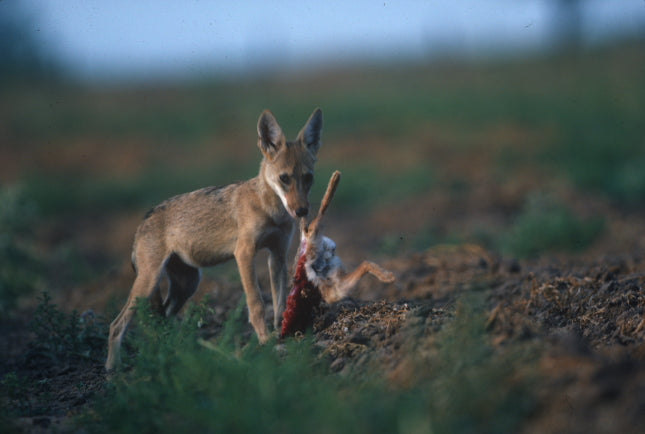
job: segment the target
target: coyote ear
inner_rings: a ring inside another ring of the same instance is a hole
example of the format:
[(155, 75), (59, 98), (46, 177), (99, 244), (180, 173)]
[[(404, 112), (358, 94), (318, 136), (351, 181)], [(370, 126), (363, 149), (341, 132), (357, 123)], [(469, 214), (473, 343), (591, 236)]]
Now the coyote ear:
[(271, 158), (275, 155), (284, 144), (285, 140), (282, 130), (274, 116), (269, 110), (265, 110), (261, 115), (258, 121), (257, 129), (259, 138), (258, 143), (259, 148), (266, 157)]
[(317, 108), (312, 114), (305, 125), (300, 132), (298, 137), (304, 145), (305, 144), (312, 154), (316, 155), (321, 144), (321, 137), (323, 122), (323, 117), (321, 109)]

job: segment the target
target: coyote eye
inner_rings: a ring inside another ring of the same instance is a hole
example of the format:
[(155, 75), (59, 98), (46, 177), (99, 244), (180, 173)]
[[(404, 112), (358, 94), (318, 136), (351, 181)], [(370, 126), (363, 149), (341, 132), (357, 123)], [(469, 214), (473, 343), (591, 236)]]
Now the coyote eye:
[(307, 185), (311, 185), (313, 182), (313, 176), (311, 173), (307, 173), (303, 175), (302, 179), (304, 184)]
[(280, 181), (286, 185), (288, 185), (290, 182), (290, 178), (288, 174), (281, 174), (279, 177)]

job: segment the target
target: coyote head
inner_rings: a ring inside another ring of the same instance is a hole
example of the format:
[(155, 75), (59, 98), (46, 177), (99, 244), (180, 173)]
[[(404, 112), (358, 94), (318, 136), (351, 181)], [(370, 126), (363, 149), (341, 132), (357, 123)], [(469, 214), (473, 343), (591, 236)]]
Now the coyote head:
[(266, 182), (278, 196), (288, 213), (294, 218), (307, 216), (309, 209), (308, 195), (314, 179), (314, 167), (317, 152), (321, 144), (320, 140), (323, 121), (322, 110), (316, 109), (311, 116), (294, 141), (287, 141), (280, 126), (271, 112), (267, 110), (263, 112), (258, 121), (258, 145), (264, 157), (263, 166), (263, 175)]

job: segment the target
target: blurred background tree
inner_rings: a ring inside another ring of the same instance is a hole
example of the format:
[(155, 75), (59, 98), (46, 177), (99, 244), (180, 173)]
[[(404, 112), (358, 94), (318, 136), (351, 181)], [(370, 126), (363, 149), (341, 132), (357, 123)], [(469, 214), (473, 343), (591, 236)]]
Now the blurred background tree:
[(32, 12), (25, 8), (23, 3), (15, 1), (3, 1), (0, 10), (0, 82), (5, 83), (19, 80), (42, 79), (48, 80), (59, 76), (60, 69), (55, 59), (46, 52), (46, 46), (38, 39), (37, 34), (40, 29)]
[(581, 45), (583, 27), (582, 0), (554, 0), (554, 27), (553, 31), (555, 38), (555, 42), (557, 47), (562, 50), (575, 50)]

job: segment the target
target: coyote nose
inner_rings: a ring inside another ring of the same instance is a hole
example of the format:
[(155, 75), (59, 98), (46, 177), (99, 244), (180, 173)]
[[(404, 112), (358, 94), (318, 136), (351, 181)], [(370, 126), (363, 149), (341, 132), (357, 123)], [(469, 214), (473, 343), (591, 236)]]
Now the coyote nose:
[(297, 209), (296, 212), (297, 217), (303, 217), (307, 215), (308, 213), (308, 208), (301, 207)]

